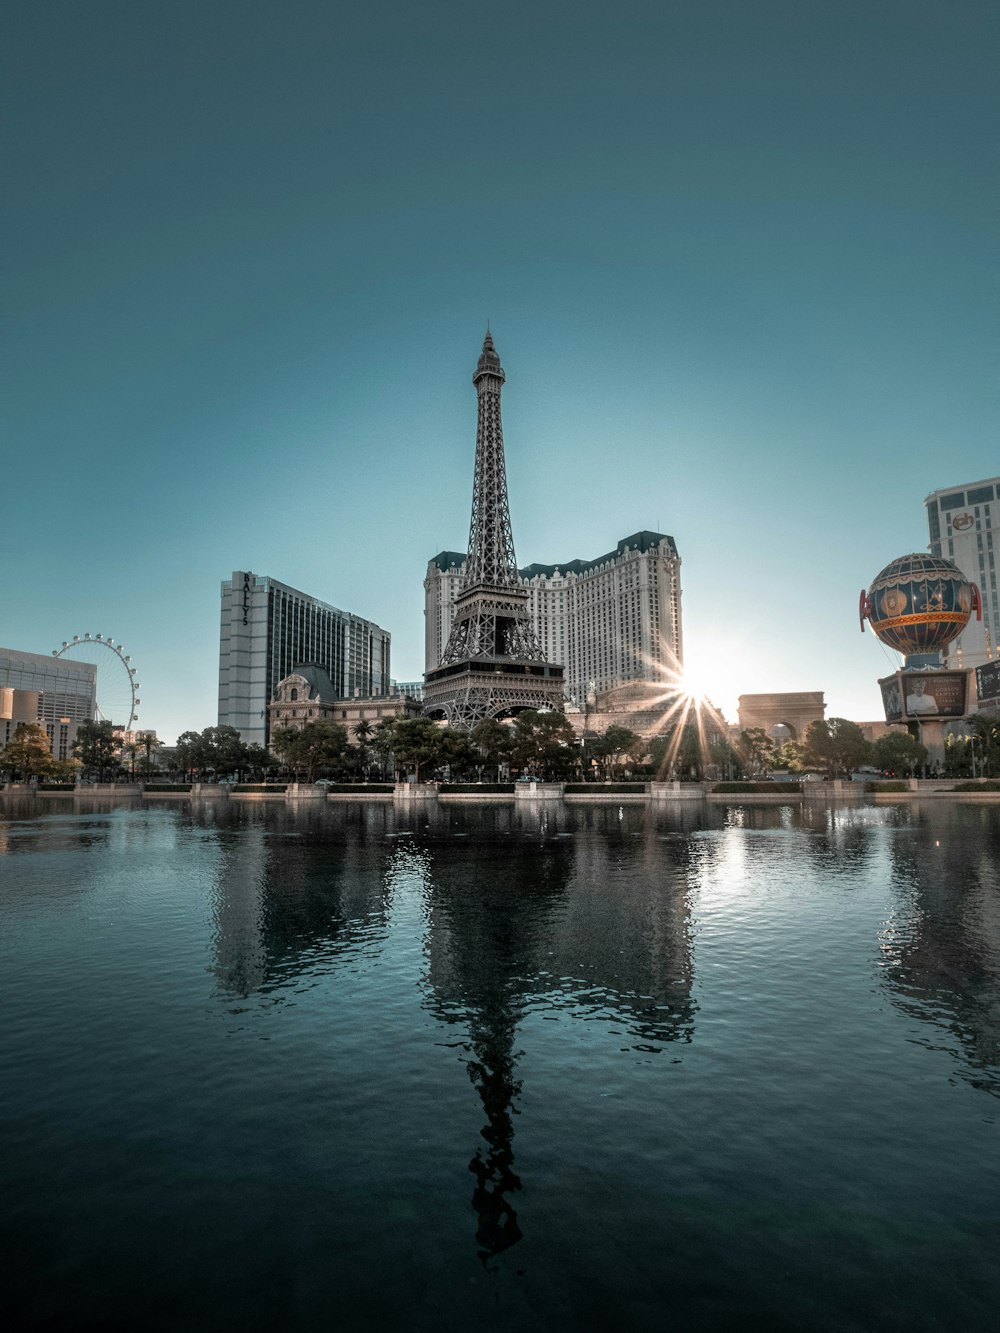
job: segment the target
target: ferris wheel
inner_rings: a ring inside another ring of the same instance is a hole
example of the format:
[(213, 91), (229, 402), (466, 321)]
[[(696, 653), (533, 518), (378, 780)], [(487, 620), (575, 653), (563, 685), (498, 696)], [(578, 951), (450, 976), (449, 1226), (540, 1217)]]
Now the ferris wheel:
[(89, 663), (96, 667), (96, 721), (110, 721), (115, 726), (130, 730), (138, 719), (136, 708), (141, 702), (138, 693), (140, 687), (136, 677), (137, 669), (131, 665), (131, 657), (124, 652), (123, 645), (102, 634), (92, 635), (88, 632), (83, 636), (75, 635), (71, 641), (64, 641), (59, 649), (53, 650), (53, 656)]

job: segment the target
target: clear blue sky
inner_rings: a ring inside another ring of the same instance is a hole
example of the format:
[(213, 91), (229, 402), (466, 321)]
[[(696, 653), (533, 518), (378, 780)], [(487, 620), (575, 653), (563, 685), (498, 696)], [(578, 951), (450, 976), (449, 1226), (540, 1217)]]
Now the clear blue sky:
[(672, 533), (682, 554), (687, 658), (731, 719), (741, 691), (825, 689), (829, 714), (874, 718), (887, 657), (856, 621), (857, 594), (891, 558), (927, 544), (922, 502), (928, 491), (1000, 472), (996, 370), (1000, 12), (995, 3), (720, 0), (501, 4), (226, 0), (41, 2), (8, 11), (4, 38), (6, 361), (0, 548), (0, 645), (44, 652), (85, 629), (122, 639), (141, 669), (142, 721), (166, 738), (216, 722), (219, 581), (237, 567), (263, 572), (389, 628), (397, 679), (423, 672), (423, 574), (430, 555), (467, 542), (476, 402), (470, 379), (488, 318), (506, 370), (505, 431), (516, 551), (521, 564), (594, 557), (641, 527)]

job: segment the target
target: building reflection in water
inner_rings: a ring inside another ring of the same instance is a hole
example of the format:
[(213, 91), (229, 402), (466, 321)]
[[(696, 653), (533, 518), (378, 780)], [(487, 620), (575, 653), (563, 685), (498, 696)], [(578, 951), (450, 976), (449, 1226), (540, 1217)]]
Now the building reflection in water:
[[(693, 1028), (691, 944), (686, 898), (687, 840), (683, 835), (666, 839), (651, 826), (636, 833), (634, 816), (625, 829), (616, 809), (589, 810), (584, 819), (562, 807), (508, 810), (494, 825), (493, 837), (482, 834), (435, 859), (430, 899), (428, 946), (429, 1007), (443, 1023), (463, 1026), (467, 1071), (485, 1112), (481, 1145), (468, 1163), (475, 1180), (472, 1196), (479, 1256), (485, 1263), (522, 1239), (514, 1198), (522, 1185), (515, 1169), (514, 1123), (521, 1086), (517, 1073), (519, 1024), (533, 1003), (541, 1001), (547, 1011), (560, 1007), (576, 1020), (595, 1019), (627, 1028), (633, 1049), (658, 1053), (670, 1042), (690, 1040)], [(579, 828), (589, 823), (591, 836)]]
[(351, 812), (345, 808), (293, 811), (281, 806), (268, 809), (236, 804), (231, 808), (192, 811), (192, 821), (217, 825), (220, 854), (215, 886), (215, 973), (222, 987), (238, 997), (280, 991), (320, 954), (329, 965), (377, 944), (387, 933), (392, 884), (381, 872), (385, 857), (383, 839), (391, 811), (373, 804)]
[[(907, 1014), (951, 1036), (961, 1075), (977, 1088), (1000, 1097), (1000, 809), (983, 805), (928, 805), (900, 811), (900, 821), (910, 827), (891, 841), (894, 910), (881, 927), (882, 982), (894, 1003)], [(928, 1035), (924, 1045), (941, 1046), (940, 1036)]]
[(560, 1009), (573, 1021), (597, 1021), (647, 1059), (691, 1040), (696, 1006), (692, 998), (692, 934), (689, 915), (690, 840), (675, 820), (666, 831), (647, 812), (539, 806), (450, 807), (417, 804), (412, 809), (373, 804), (297, 811), (246, 806), (191, 811), (193, 829), (213, 827), (220, 851), (215, 884), (215, 974), (225, 991), (244, 999), (256, 993), (279, 999), (305, 969), (331, 971), (349, 965), (361, 951), (381, 948), (392, 920), (423, 934), (427, 963), (424, 1004), (445, 1026), (462, 1029), (457, 1043), (483, 1112), (482, 1143), (471, 1157), (477, 1248), (484, 1262), (515, 1244), (522, 1237), (514, 1199), (522, 1186), (515, 1167), (514, 1127), (520, 1093), (518, 1031), (528, 1008)]

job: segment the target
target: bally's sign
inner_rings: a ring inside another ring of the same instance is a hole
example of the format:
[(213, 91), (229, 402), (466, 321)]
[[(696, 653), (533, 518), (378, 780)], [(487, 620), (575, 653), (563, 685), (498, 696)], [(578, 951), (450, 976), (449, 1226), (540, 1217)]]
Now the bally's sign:
[(245, 572), (243, 587), (243, 600), (242, 604), (243, 618), (242, 622), (244, 626), (248, 625), (248, 615), (250, 607), (250, 574)]

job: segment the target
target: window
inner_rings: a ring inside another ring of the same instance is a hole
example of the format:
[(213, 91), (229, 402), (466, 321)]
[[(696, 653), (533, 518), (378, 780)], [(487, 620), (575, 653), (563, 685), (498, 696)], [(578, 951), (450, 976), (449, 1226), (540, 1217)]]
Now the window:
[(981, 503), (987, 503), (993, 500), (994, 496), (994, 489), (992, 485), (973, 489), (968, 492), (967, 502), (970, 506)]
[(298, 700), (298, 689), (293, 687), (290, 691), (290, 700), (294, 702)]
[(957, 492), (942, 496), (939, 502), (941, 510), (951, 510), (964, 507), (965, 503), (965, 496), (964, 492)]

